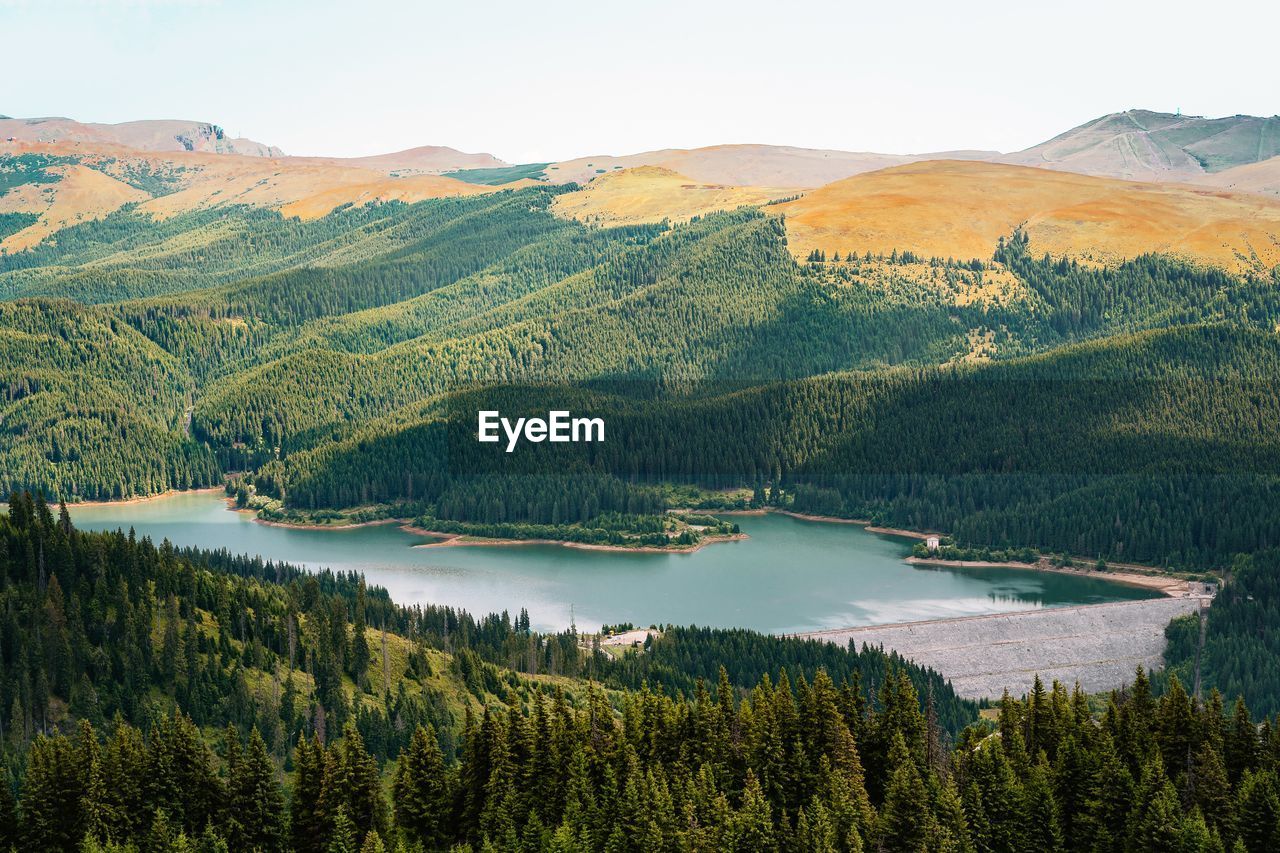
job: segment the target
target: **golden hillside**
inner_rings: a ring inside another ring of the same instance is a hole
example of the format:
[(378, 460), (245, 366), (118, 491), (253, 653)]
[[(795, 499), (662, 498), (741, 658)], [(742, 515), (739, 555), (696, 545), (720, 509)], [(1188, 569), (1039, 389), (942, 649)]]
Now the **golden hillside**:
[(53, 183), (32, 183), (19, 186), (0, 195), (0, 213), (31, 213), (40, 217), (35, 223), (0, 242), (0, 248), (15, 252), (32, 246), (64, 227), (104, 216), (126, 204), (141, 202), (151, 198), (148, 194), (99, 171), (84, 166), (71, 164), (52, 167), (49, 171), (59, 179)]
[[(40, 154), (64, 160), (46, 170), (60, 179), (21, 185), (0, 196), (0, 212), (25, 212), (41, 216), (37, 222), (0, 242), (0, 248), (18, 252), (39, 242), (64, 226), (103, 217), (129, 203), (136, 203), (140, 211), (161, 218), (196, 209), (236, 204), (275, 208), (287, 216), (319, 218), (341, 205), (396, 200), (408, 203), (434, 198), (493, 192), (507, 187), (477, 185), (437, 175), (390, 177), (382, 170), (352, 165), (337, 160), (248, 156), (202, 152), (154, 152), (86, 142), (34, 143), (20, 141), (0, 143), (0, 155)], [(146, 187), (164, 186), (163, 193), (138, 188), (140, 175), (147, 179)]]
[(579, 191), (556, 197), (552, 210), (558, 215), (596, 224), (611, 225), (662, 221), (683, 222), (692, 217), (748, 205), (755, 205), (796, 194), (795, 189), (735, 186), (696, 182), (669, 169), (653, 166), (642, 166), (603, 175)]
[(1161, 252), (1219, 266), (1237, 272), (1270, 268), (1280, 263), (1280, 202), (1262, 196), (1235, 194), (1221, 190), (1168, 184), (1144, 184), (1027, 167), (956, 161), (929, 161), (860, 175), (814, 190), (802, 198), (771, 208), (786, 215), (790, 248), (800, 258), (816, 248), (826, 251), (888, 253), (897, 248), (926, 256), (989, 259), (998, 239), (1023, 225), (1035, 251), (1113, 264), (1146, 252)]
[(584, 184), (603, 175), (640, 166), (656, 166), (676, 172), (697, 182), (743, 186), (797, 187), (802, 188), (818, 187), (854, 175), (902, 164), (944, 157), (951, 159), (985, 159), (995, 156), (996, 152), (953, 152), (938, 154), (904, 155), (803, 148), (790, 146), (750, 144), (726, 144), (693, 149), (665, 149), (621, 156), (600, 155), (553, 163), (545, 169), (549, 181), (556, 183), (576, 182)]

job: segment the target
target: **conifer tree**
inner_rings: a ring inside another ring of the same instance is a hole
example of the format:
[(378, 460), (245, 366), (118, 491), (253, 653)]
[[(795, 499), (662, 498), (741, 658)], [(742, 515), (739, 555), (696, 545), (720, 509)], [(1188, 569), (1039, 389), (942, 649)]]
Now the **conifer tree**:
[(360, 853), (386, 853), (386, 848), (379, 834), (375, 830), (369, 832), (365, 839), (363, 844), (360, 849)]
[(290, 826), (292, 847), (299, 853), (323, 853), (327, 846), (325, 840), (330, 830), (320, 810), (324, 779), (324, 754), (318, 738), (309, 739), (304, 736), (299, 738), (294, 755), (294, 777), (290, 807)]
[[(429, 849), (445, 845), (448, 839), (450, 803), (451, 796), (442, 755), (433, 728), (420, 726), (415, 730), (408, 749), (401, 757), (394, 786), (395, 819), (406, 838)], [(547, 779), (548, 784), (553, 784), (553, 779)]]
[(59, 851), (72, 849), (84, 838), (79, 831), (82, 792), (77, 780), (76, 757), (69, 741), (60, 734), (51, 738), (40, 735), (31, 744), (21, 800), (22, 848), (31, 851)]
[(247, 750), (231, 772), (229, 787), (230, 811), (236, 818), (228, 824), (235, 829), (229, 834), (228, 841), (234, 849), (257, 850), (267, 853), (285, 850), (286, 834), (283, 793), (275, 776), (275, 770), (264, 741), (255, 727), (250, 734)]
[(359, 853), (357, 838), (357, 828), (346, 814), (345, 806), (339, 805), (333, 816), (332, 825), (325, 848), (325, 853)]
[(750, 851), (768, 851), (776, 849), (773, 819), (769, 805), (765, 798), (758, 780), (752, 771), (748, 771), (743, 790), (741, 807), (733, 815), (732, 838), (732, 849), (741, 853), (750, 853)]
[(1280, 797), (1277, 793), (1275, 774), (1269, 770), (1257, 771), (1246, 770), (1239, 789), (1237, 809), (1237, 827), (1240, 839), (1249, 853), (1259, 853), (1263, 851), (1273, 851), (1280, 848)]
[(882, 848), (892, 853), (924, 850), (937, 831), (935, 818), (930, 807), (929, 796), (918, 768), (909, 751), (902, 733), (896, 731), (889, 757), (889, 763), (892, 768), (880, 817), (879, 837)]
[(349, 723), (344, 730), (341, 741), (328, 749), (323, 786), (321, 794), (322, 814), (335, 816), (340, 808), (353, 827), (356, 841), (361, 843), (370, 830), (377, 830), (381, 836), (386, 833), (387, 818), (385, 801), (382, 795), (380, 776), (376, 761), (367, 751), (362, 737), (354, 725)]
[(1166, 776), (1157, 753), (1143, 765), (1143, 774), (1135, 794), (1134, 805), (1128, 819), (1127, 846), (1133, 850), (1173, 850), (1182, 832), (1183, 813), (1173, 786)]
[(1025, 840), (1027, 850), (1042, 853), (1060, 853), (1064, 848), (1058, 807), (1049, 780), (1049, 770), (1046, 757), (1042, 751), (1040, 761), (1031, 768), (1024, 790), (1026, 802), (1027, 828)]
[(1239, 696), (1234, 703), (1232, 717), (1224, 733), (1223, 756), (1229, 778), (1234, 785), (1240, 783), (1246, 771), (1256, 769), (1258, 754), (1257, 730), (1254, 725), (1243, 696)]

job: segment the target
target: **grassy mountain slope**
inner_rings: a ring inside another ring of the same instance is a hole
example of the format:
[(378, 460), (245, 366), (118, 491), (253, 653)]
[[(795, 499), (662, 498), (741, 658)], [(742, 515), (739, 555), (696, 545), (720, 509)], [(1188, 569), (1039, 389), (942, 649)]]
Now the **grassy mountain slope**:
[[(0, 212), (26, 212), (40, 217), (37, 223), (4, 238), (0, 250), (15, 252), (30, 248), (70, 225), (103, 217), (133, 202), (140, 213), (161, 219), (197, 210), (242, 205), (284, 210), (286, 215), (312, 219), (345, 205), (394, 200), (411, 202), (434, 198), (473, 195), (495, 191), (492, 187), (460, 181), (411, 167), (404, 176), (391, 175), (380, 161), (366, 165), (340, 160), (243, 156), (200, 152), (156, 153), (109, 145), (59, 142), (50, 144), (14, 143), (0, 144), (0, 174), (24, 177), (0, 194)], [(442, 171), (467, 159), (438, 160)], [(27, 164), (50, 162), (48, 167), (37, 171)]]
[(667, 168), (652, 166), (641, 166), (603, 175), (579, 191), (558, 197), (553, 208), (558, 215), (605, 226), (662, 221), (683, 222), (695, 217), (748, 205), (757, 205), (796, 195), (793, 189), (699, 183)]
[(1280, 263), (1280, 206), (1274, 199), (1114, 180), (995, 164), (937, 161), (898, 167), (837, 182), (770, 209), (785, 214), (792, 253), (804, 258), (813, 250), (888, 253), (895, 249), (922, 255), (966, 259), (987, 257), (996, 240), (1019, 226), (1028, 233), (1037, 251), (1109, 264), (1146, 253), (1165, 253), (1240, 273), (1267, 272)]

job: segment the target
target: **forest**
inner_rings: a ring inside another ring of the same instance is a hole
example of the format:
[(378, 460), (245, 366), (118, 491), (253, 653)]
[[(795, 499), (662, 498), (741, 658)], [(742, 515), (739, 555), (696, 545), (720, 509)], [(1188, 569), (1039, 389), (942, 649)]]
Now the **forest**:
[[(1255, 553), (1239, 555), (1228, 568), (1226, 586), (1210, 608), (1205, 628), (1205, 641), (1199, 664), (1206, 683), (1215, 685), (1228, 694), (1244, 694), (1264, 713), (1280, 712), (1280, 653), (1274, 628), (1280, 615), (1280, 550), (1272, 548)], [(1178, 619), (1166, 631), (1169, 643), (1166, 655), (1167, 671), (1187, 679), (1195, 670), (1200, 627), (1198, 620)]]
[[(607, 512), (654, 513), (650, 486), (684, 485), (776, 491), (795, 510), (946, 530), (966, 546), (1037, 548), (1199, 570), (1224, 567), (1236, 554), (1274, 545), (1275, 413), (1277, 290), (1274, 277), (1237, 278), (1156, 255), (1105, 267), (1037, 256), (1020, 230), (993, 247), (991, 259), (925, 259), (907, 252), (794, 262), (779, 218), (746, 208), (681, 224), (597, 228), (552, 216), (547, 205), (564, 188), (538, 187), (468, 198), (348, 207), (306, 222), (263, 210), (226, 207), (153, 221), (130, 209), (60, 231), (59, 240), (0, 258), (1, 336), (0, 493), (33, 488), (68, 500), (116, 498), (217, 484), (231, 471), (284, 514), (380, 506), (463, 525), (576, 523)], [(523, 450), (512, 471), (477, 453), (460, 427), (513, 394), (518, 408), (551, 401), (609, 413), (617, 440), (570, 458)], [(988, 281), (1004, 282), (1005, 295), (976, 301), (957, 296)], [(553, 470), (560, 479), (544, 479), (535, 497), (519, 476)], [(992, 342), (994, 357), (970, 358), (975, 336)], [(1210, 511), (1230, 500), (1231, 515)]]
[(1242, 699), (1228, 705), (1216, 688), (1199, 700), (1173, 673), (1154, 683), (1141, 670), (1127, 689), (1100, 698), (1039, 681), (1024, 699), (1007, 698), (981, 718), (935, 674), (879, 652), (735, 631), (666, 629), (641, 652), (614, 659), (572, 632), (546, 637), (529, 631), (527, 615), (477, 618), (440, 606), (401, 607), (357, 576), (305, 572), (253, 558), (176, 548), (123, 534), (76, 531), (63, 510), (22, 493), (0, 519), (4, 609), (0, 653), (9, 711), (2, 715), (5, 784), (0, 784), (0, 845), (24, 850), (91, 851), (667, 850), (1271, 850), (1279, 841), (1280, 719), (1254, 718)]
[[(1046, 256), (1018, 229), (977, 259), (819, 252), (797, 263), (780, 216), (751, 207), (670, 223), (605, 228), (555, 217), (549, 205), (566, 187), (541, 186), (458, 199), (348, 206), (311, 221), (233, 205), (154, 220), (129, 207), (0, 260), (0, 492), (12, 501), (5, 529), (0, 726), (14, 797), (0, 821), (19, 848), (31, 841), (33, 790), (65, 798), (43, 830), (68, 832), (54, 849), (135, 844), (141, 849), (244, 847), (240, 786), (291, 814), (258, 847), (312, 849), (297, 827), (371, 846), (566, 849), (882, 848), (899, 835), (934, 849), (1269, 849), (1261, 814), (1276, 801), (1275, 749), (1265, 727), (1243, 754), (1214, 733), (1241, 724), (1208, 690), (1245, 698), (1265, 719), (1280, 711), (1280, 674), (1271, 640), (1280, 531), (1280, 274), (1237, 276), (1152, 254), (1105, 266)], [(42, 501), (115, 499), (227, 483), (231, 494), (273, 519), (405, 517), (456, 534), (682, 547), (705, 535), (663, 517), (668, 509), (748, 504), (948, 533), (959, 549), (1050, 553), (1215, 575), (1225, 586), (1210, 612), (1197, 668), (1198, 625), (1172, 624), (1168, 669), (1107, 701), (1050, 688), (1036, 709), (1006, 702), (995, 738), (939, 677), (876, 650), (847, 650), (738, 632), (664, 626), (640, 654), (611, 657), (574, 632), (539, 636), (522, 615), (471, 616), (443, 606), (400, 607), (358, 579), (110, 535), (85, 536)], [(528, 445), (509, 455), (474, 441), (475, 411), (545, 412), (556, 407), (607, 419), (610, 441), (576, 446)], [(170, 762), (181, 752), (208, 798), (191, 806), (158, 789), (139, 792), (127, 824), (93, 790), (111, 762)], [(431, 768), (431, 805), (402, 806), (391, 791), (408, 749)], [(377, 798), (338, 805), (321, 795), (326, 777), (378, 779)], [(541, 807), (516, 794), (520, 775), (575, 797)], [(692, 757), (693, 727), (713, 718), (729, 742)], [(1190, 711), (1190, 763), (1158, 720)], [(1215, 754), (1226, 769), (1222, 802), (1200, 800)], [(1037, 740), (1031, 723), (1049, 702), (1059, 740)], [(899, 721), (895, 702), (926, 717), (924, 762), (915, 725)], [(915, 775), (889, 772), (899, 733)]]

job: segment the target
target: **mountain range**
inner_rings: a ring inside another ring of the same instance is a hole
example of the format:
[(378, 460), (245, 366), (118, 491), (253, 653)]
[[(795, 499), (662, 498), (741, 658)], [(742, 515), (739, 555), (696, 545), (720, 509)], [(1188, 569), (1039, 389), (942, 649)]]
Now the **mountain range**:
[(469, 196), (533, 185), (578, 184), (578, 192), (557, 195), (551, 209), (561, 216), (599, 225), (677, 222), (743, 205), (762, 205), (785, 216), (791, 249), (801, 258), (813, 251), (910, 251), (931, 256), (984, 257), (995, 237), (1025, 223), (1037, 245), (1052, 253), (1106, 263), (1150, 252), (1167, 252), (1237, 271), (1269, 269), (1280, 255), (1280, 119), (1239, 116), (1213, 119), (1135, 110), (1100, 117), (1016, 154), (961, 150), (908, 156), (766, 145), (727, 145), (578, 158), (554, 163), (513, 165), (489, 155), (434, 145), (357, 158), (287, 156), (271, 145), (229, 136), (215, 124), (187, 121), (139, 121), (113, 125), (80, 123), (66, 118), (0, 119), (0, 251), (20, 252), (71, 226), (127, 208), (157, 218), (237, 204), (277, 210), (287, 217), (316, 218), (347, 205)]

